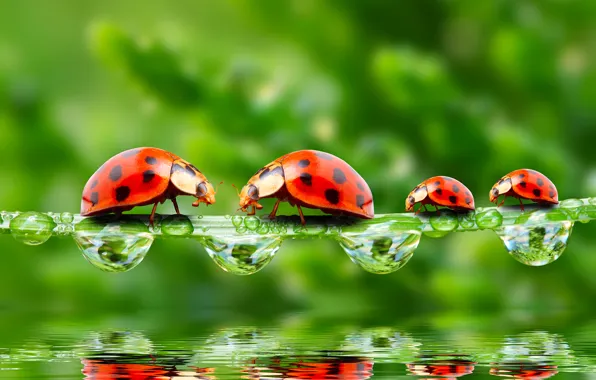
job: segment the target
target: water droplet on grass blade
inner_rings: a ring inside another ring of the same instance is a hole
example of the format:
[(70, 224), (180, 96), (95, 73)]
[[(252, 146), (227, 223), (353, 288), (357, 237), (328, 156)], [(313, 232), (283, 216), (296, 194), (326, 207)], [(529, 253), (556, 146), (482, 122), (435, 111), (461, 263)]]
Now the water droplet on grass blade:
[(477, 226), (481, 229), (493, 229), (502, 225), (503, 217), (499, 211), (491, 208), (483, 211), (477, 212), (475, 218)]
[(277, 236), (239, 236), (235, 235), (224, 237), (207, 237), (202, 240), (206, 250), (217, 265), (228, 272), (239, 275), (248, 275), (253, 274), (262, 269), (265, 265), (269, 263), (280, 247), (282, 242), (281, 238)]
[(164, 235), (175, 236), (190, 236), (194, 232), (194, 228), (191, 221), (187, 216), (183, 215), (170, 215), (164, 219), (161, 223), (161, 231)]
[(421, 234), (419, 230), (412, 229), (404, 230), (394, 228), (400, 224), (398, 219), (383, 221), (377, 218), (374, 222), (360, 223), (361, 228), (351, 226), (344, 227), (338, 239), (341, 246), (349, 256), (352, 261), (371, 273), (380, 274), (386, 274), (394, 272), (404, 266), (412, 256), (419, 243)]
[(52, 236), (52, 232), (56, 225), (56, 224), (50, 216), (36, 212), (23, 212), (10, 221), (10, 228), (12, 236), (18, 241), (28, 245), (39, 245), (47, 241)]
[(153, 237), (149, 232), (147, 226), (139, 220), (129, 219), (119, 220), (115, 217), (110, 216), (106, 218), (89, 218), (80, 222), (77, 226), (73, 237), (86, 259), (92, 264), (103, 271), (112, 272), (124, 272), (133, 269), (144, 259), (153, 242)]
[(540, 266), (548, 264), (558, 259), (566, 247), (568, 238), (572, 230), (573, 222), (568, 220), (564, 212), (558, 212), (555, 209), (548, 213), (543, 210), (534, 210), (533, 212), (519, 217), (515, 225), (501, 227), (495, 231), (504, 243), (510, 254), (518, 261), (526, 265), (535, 266)]

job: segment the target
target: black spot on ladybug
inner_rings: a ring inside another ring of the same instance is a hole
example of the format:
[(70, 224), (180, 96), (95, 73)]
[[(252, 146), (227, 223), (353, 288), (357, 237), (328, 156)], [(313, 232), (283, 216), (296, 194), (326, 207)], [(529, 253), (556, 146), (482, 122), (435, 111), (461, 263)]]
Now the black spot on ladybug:
[(409, 196), (408, 199), (408, 201), (410, 204), (414, 204), (415, 202), (415, 198), (413, 196)]
[(521, 179), (525, 178), (525, 175), (526, 174), (522, 173), (517, 176)]
[(302, 168), (308, 167), (310, 164), (310, 160), (306, 159), (303, 159), (298, 162), (298, 166)]
[(176, 163), (176, 164), (173, 165), (172, 170), (174, 172), (184, 172), (193, 177), (196, 176), (196, 172), (193, 169), (186, 165), (184, 166), (181, 165)]
[(247, 195), (253, 200), (259, 200), (259, 192), (258, 188), (254, 185), (250, 185), (248, 191), (247, 190)]
[(442, 183), (439, 181), (435, 181), (434, 184), (436, 186), (438, 186)]
[(468, 191), (466, 191), (465, 194), (470, 197), (471, 195), (472, 194)]
[(332, 204), (336, 204), (339, 203), (339, 193), (337, 190), (333, 189), (327, 189), (324, 194), (327, 201)]
[(492, 194), (495, 198), (496, 197), (499, 195), (499, 192), (497, 188), (496, 187), (492, 189)]
[(266, 167), (268, 168), (266, 168), (261, 171), (260, 170), (259, 178), (261, 179), (267, 176), (270, 171), (270, 168)]
[(544, 185), (544, 181), (540, 178), (537, 178), (536, 182), (538, 186), (542, 187)]
[(177, 164), (174, 164), (172, 168), (172, 172), (182, 172), (186, 169), (180, 165), (176, 163)]
[(109, 178), (113, 181), (116, 181), (120, 179), (122, 175), (122, 169), (121, 165), (115, 165), (111, 170), (109, 174)]
[(90, 189), (94, 189), (98, 184), (98, 180), (94, 180), (90, 187)]
[(302, 183), (308, 186), (312, 186), (312, 176), (308, 173), (301, 173), (299, 177)]
[(130, 188), (127, 186), (119, 186), (121, 187), (116, 188), (115, 192), (117, 201), (120, 202), (124, 201), (130, 194)]
[(467, 197), (465, 199), (465, 203), (467, 204), (471, 204), (472, 201), (471, 198)]
[(359, 194), (356, 197), (356, 203), (357, 207), (362, 208), (365, 202), (365, 199), (363, 195)]
[(92, 192), (90, 196), (90, 200), (93, 206), (94, 206), (98, 203), (99, 199), (99, 195), (98, 192)]
[(540, 197), (541, 195), (541, 190), (536, 188), (536, 189), (533, 190), (533, 194), (537, 197)]
[(452, 187), (453, 192), (457, 193), (461, 190), (459, 188), (455, 183)]
[(343, 171), (337, 168), (335, 168), (333, 172), (333, 180), (338, 184), (342, 184), (346, 182), (346, 177)]
[(200, 170), (192, 164), (189, 163), (188, 166), (190, 168), (196, 173), (196, 172), (200, 173)]
[(150, 182), (155, 176), (155, 172), (152, 170), (147, 170), (143, 172), (143, 182), (146, 183)]
[(549, 189), (551, 190), (555, 190), (554, 186), (551, 184), (549, 184)]
[(442, 189), (439, 188), (435, 190), (435, 193), (439, 195), (442, 195)]
[(452, 195), (453, 196), (449, 196), (449, 201), (454, 204), (457, 202), (457, 197)]
[(188, 165), (187, 164), (184, 168), (187, 174), (193, 177), (196, 176), (196, 171), (191, 168), (192, 167)]
[(276, 166), (272, 171), (269, 167), (263, 170), (259, 176), (260, 179), (263, 179), (271, 175), (275, 175), (279, 174), (279, 175), (283, 176), (283, 170), (281, 166)]
[(549, 197), (552, 198), (554, 198), (556, 194), (556, 192), (552, 190), (549, 192)]
[(148, 157), (145, 157), (145, 162), (148, 164), (153, 165), (157, 164), (158, 160), (154, 157), (150, 156), (146, 156)]
[(129, 158), (127, 157), (132, 157), (136, 155), (140, 152), (140, 149), (138, 148), (134, 149), (132, 149), (121, 153), (121, 156), (124, 157)]
[(364, 185), (360, 182), (358, 182), (357, 185), (358, 189), (362, 191), (365, 191)]
[(334, 156), (328, 153), (318, 151), (318, 152), (315, 153), (316, 156), (322, 159), (327, 160), (333, 160), (334, 158)]
[(526, 188), (527, 184), (525, 181), (521, 181), (519, 184), (522, 188)]

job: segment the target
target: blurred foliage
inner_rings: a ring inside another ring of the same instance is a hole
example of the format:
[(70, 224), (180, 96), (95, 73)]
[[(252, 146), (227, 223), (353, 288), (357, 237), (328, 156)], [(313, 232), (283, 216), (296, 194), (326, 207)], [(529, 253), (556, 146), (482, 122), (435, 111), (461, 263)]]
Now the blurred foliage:
[[(596, 127), (595, 2), (591, 0), (389, 1), (267, 1), (170, 2), (151, 0), (139, 5), (110, 0), (95, 4), (66, 0), (51, 2), (2, 1), (0, 43), (0, 153), (0, 210), (78, 211), (82, 187), (96, 168), (115, 153), (137, 146), (156, 146), (172, 151), (197, 165), (213, 183), (225, 180), (215, 206), (197, 212), (226, 215), (237, 210), (237, 196), (229, 184), (240, 186), (259, 168), (287, 152), (307, 148), (324, 150), (344, 158), (366, 178), (373, 191), (377, 213), (402, 211), (407, 193), (429, 175), (448, 175), (460, 179), (475, 193), (477, 206), (488, 206), (488, 190), (501, 176), (514, 169), (528, 166), (547, 174), (558, 186), (560, 199), (596, 195)], [(53, 239), (39, 247), (24, 247), (6, 235), (2, 239), (3, 264), (0, 268), (1, 307), (40, 308), (53, 312), (114, 310), (133, 313), (143, 309), (164, 309), (199, 316), (221, 308), (263, 314), (296, 308), (349, 313), (381, 307), (395, 311), (449, 308), (494, 310), (531, 307), (540, 310), (592, 307), (581, 300), (596, 296), (594, 237), (591, 225), (577, 225), (566, 253), (555, 263), (543, 268), (527, 268), (511, 259), (493, 232), (458, 234), (437, 240), (424, 238), (409, 265), (389, 276), (370, 275), (351, 263), (335, 242), (303, 241), (286, 244), (267, 268), (252, 277), (236, 277), (222, 272), (193, 241), (161, 240), (155, 243), (146, 260), (132, 272), (118, 275), (102, 273), (86, 263), (70, 239)], [(196, 213), (189, 199), (179, 199), (183, 213)], [(158, 208), (161, 213), (174, 212), (170, 203)], [(287, 205), (280, 207), (280, 214), (296, 212)], [(264, 213), (274, 204), (266, 200)], [(134, 210), (148, 212), (151, 206)]]

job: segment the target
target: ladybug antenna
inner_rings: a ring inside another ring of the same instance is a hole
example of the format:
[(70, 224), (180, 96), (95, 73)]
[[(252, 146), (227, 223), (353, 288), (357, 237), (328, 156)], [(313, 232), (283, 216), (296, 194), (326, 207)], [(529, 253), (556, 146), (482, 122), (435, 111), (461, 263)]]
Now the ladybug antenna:
[(220, 184), (221, 185), (225, 182), (223, 181), (222, 181), (218, 184), (217, 184), (214, 190), (214, 193), (217, 194)]
[(240, 192), (238, 188), (233, 184), (230, 185), (235, 188), (238, 196), (240, 197)]

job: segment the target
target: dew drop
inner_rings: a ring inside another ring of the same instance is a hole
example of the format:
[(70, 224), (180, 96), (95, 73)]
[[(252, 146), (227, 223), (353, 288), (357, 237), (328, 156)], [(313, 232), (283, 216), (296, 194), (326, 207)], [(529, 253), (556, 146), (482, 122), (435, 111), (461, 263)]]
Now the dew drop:
[(244, 225), (248, 230), (253, 231), (257, 230), (257, 229), (261, 223), (260, 219), (255, 216), (248, 216), (244, 218)]
[(36, 212), (23, 212), (10, 221), (10, 228), (12, 236), (18, 241), (28, 245), (39, 245), (44, 243), (52, 236), (52, 232), (56, 225), (56, 224), (50, 216)]
[(583, 201), (581, 199), (569, 198), (571, 199), (566, 199), (560, 202), (560, 207), (565, 208), (573, 208), (580, 207), (584, 205)]
[(171, 215), (167, 217), (162, 221), (161, 226), (161, 231), (164, 235), (175, 236), (190, 236), (194, 232), (194, 228), (191, 221), (188, 217), (184, 215), (177, 215)]
[(495, 230), (498, 235), (504, 243), (510, 254), (518, 261), (526, 265), (533, 266), (542, 266), (551, 263), (560, 257), (566, 247), (568, 238), (572, 230), (573, 222), (569, 221), (551, 222), (530, 218), (526, 224), (506, 226)]
[(153, 236), (149, 233), (147, 225), (138, 220), (124, 220), (116, 221), (111, 218), (89, 218), (80, 222), (76, 227), (74, 239), (86, 259), (92, 264), (103, 271), (112, 272), (124, 272), (133, 269), (144, 259), (153, 242)]
[(236, 227), (237, 227), (241, 226), (244, 218), (242, 218), (244, 217), (239, 215), (235, 215), (231, 217), (232, 224)]
[(483, 211), (478, 212), (475, 217), (476, 223), (480, 229), (493, 229), (502, 225), (503, 216), (495, 209), (488, 209)]
[(474, 214), (470, 212), (471, 213), (459, 214), (458, 219), (459, 217), (459, 226), (463, 229), (467, 230), (473, 228), (475, 225), (475, 216)]
[(458, 219), (454, 212), (448, 211), (441, 211), (440, 215), (433, 215), (429, 218), (429, 222), (431, 226), (435, 231), (448, 232), (455, 230), (458, 226)]
[(74, 218), (73, 214), (72, 214), (68, 212), (64, 212), (60, 214), (60, 220), (62, 223), (66, 223), (68, 224), (73, 222)]
[(238, 275), (249, 275), (257, 272), (270, 262), (280, 247), (282, 242), (282, 238), (275, 236), (239, 236), (220, 237), (211, 236), (203, 239), (202, 241), (207, 251), (216, 264), (226, 271)]
[(366, 230), (360, 231), (342, 232), (338, 239), (341, 246), (353, 262), (359, 265), (364, 269), (369, 272), (377, 274), (384, 274), (391, 273), (403, 267), (412, 256), (419, 243), (421, 234), (419, 230), (405, 230), (403, 231), (393, 230), (391, 222), (376, 224), (370, 224)]
[(591, 205), (596, 205), (596, 197), (592, 197), (588, 199), (588, 203)]

